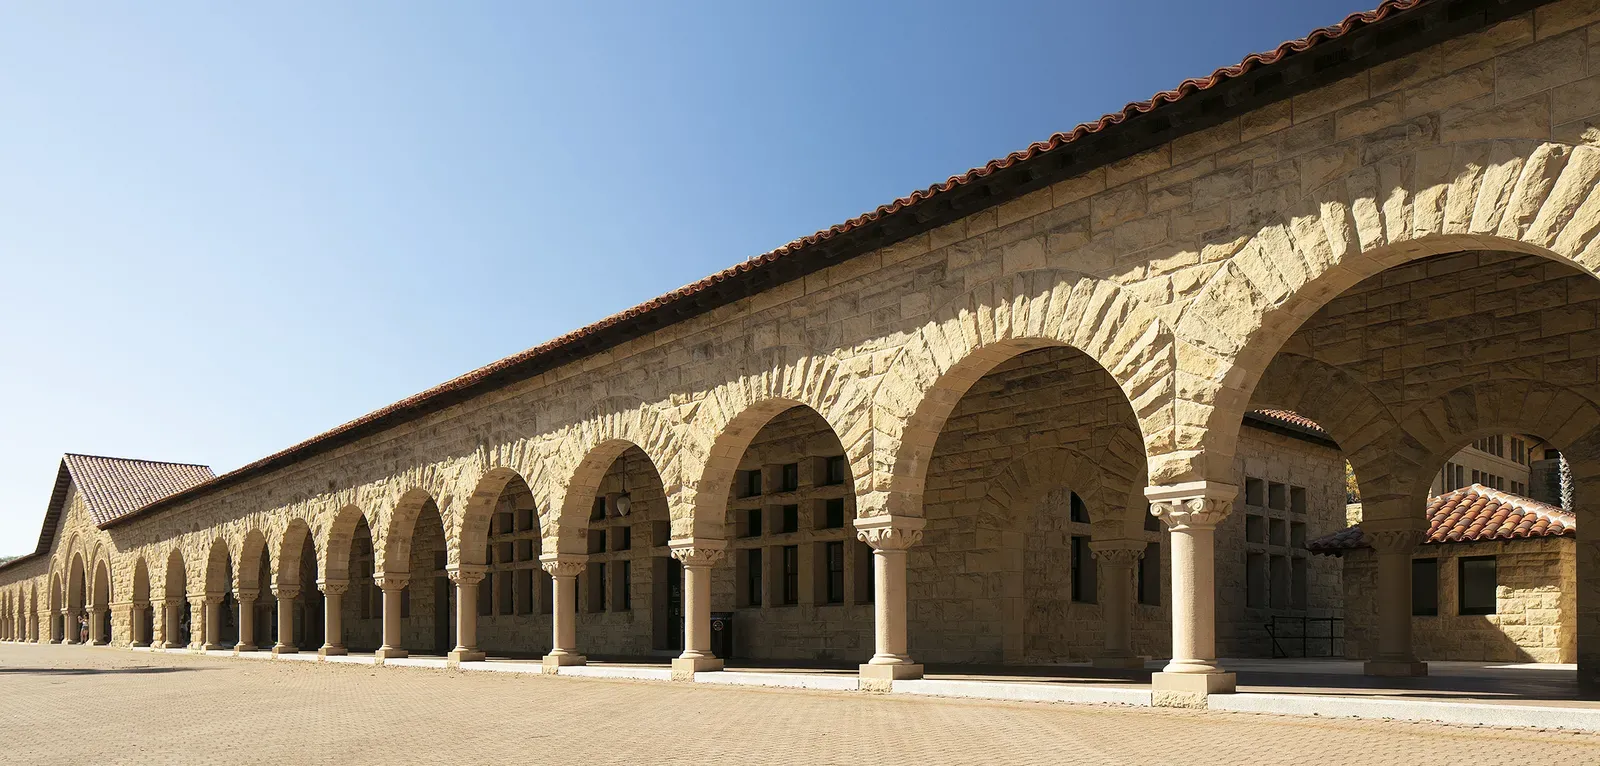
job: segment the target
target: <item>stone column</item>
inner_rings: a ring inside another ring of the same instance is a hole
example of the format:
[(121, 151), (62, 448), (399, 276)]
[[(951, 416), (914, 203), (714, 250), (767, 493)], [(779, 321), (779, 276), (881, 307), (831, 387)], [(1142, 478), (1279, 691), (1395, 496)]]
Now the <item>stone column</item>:
[(1222, 670), (1215, 658), (1215, 591), (1214, 534), (1216, 526), (1229, 514), (1238, 492), (1237, 487), (1217, 482), (1201, 481), (1145, 489), (1152, 506), (1151, 512), (1164, 522), (1171, 533), (1173, 658), (1163, 671), (1153, 675), (1153, 704), (1180, 707), (1205, 707), (1207, 694), (1233, 692), (1236, 688), (1236, 675)]
[(558, 667), (586, 664), (586, 658), (577, 651), (575, 637), (576, 577), (584, 570), (587, 557), (580, 554), (566, 554), (557, 553), (540, 555), (541, 565), (553, 578), (552, 629), (552, 650), (542, 659), (547, 672), (554, 672)]
[(1376, 676), (1427, 676), (1427, 664), (1416, 659), (1412, 645), (1412, 554), (1425, 536), (1420, 519), (1362, 521), (1363, 537), (1371, 542), (1376, 554), (1378, 616), (1376, 653), (1364, 666), (1364, 674)]
[(408, 652), (401, 647), (402, 642), (401, 607), (402, 592), (409, 581), (409, 573), (377, 573), (374, 577), (375, 584), (381, 588), (383, 594), (382, 617), (382, 644), (375, 654), (376, 661), (380, 664), (386, 659), (408, 657)]
[(342, 596), (347, 592), (349, 585), (348, 580), (325, 580), (319, 580), (318, 584), (325, 597), (325, 643), (319, 650), (319, 655), (323, 657), (348, 655), (348, 652), (342, 640)]
[(1090, 547), (1100, 567), (1100, 582), (1104, 584), (1104, 600), (1101, 606), (1105, 632), (1103, 655), (1093, 658), (1093, 666), (1101, 668), (1144, 668), (1144, 658), (1135, 655), (1132, 648), (1130, 623), (1135, 604), (1134, 582), (1136, 566), (1145, 553), (1146, 542), (1134, 540), (1112, 540), (1108, 541), (1091, 541)]
[(135, 647), (147, 647), (152, 646), (152, 638), (147, 634), (144, 617), (151, 605), (150, 602), (136, 602), (132, 604), (130, 628), (131, 645)]
[(255, 629), (255, 603), (260, 593), (259, 589), (253, 588), (238, 588), (235, 592), (238, 610), (238, 640), (235, 646), (235, 653), (254, 651), (258, 648), (254, 645)]
[(79, 643), (78, 639), (79, 635), (78, 630), (78, 626), (75, 617), (71, 612), (70, 608), (64, 608), (61, 610), (63, 630), (63, 639), (62, 643), (71, 645)]
[(298, 585), (275, 584), (273, 589), (277, 605), (277, 638), (272, 650), (273, 656), (298, 653), (299, 649), (293, 642), (294, 612), (294, 602), (300, 592)]
[(103, 627), (106, 610), (104, 607), (92, 607), (89, 612), (89, 625), (90, 645), (102, 645), (107, 643)]
[(477, 647), (478, 588), (486, 573), (484, 566), (458, 564), (447, 567), (447, 575), (457, 588), (457, 624), (458, 644), (447, 656), (447, 665), (458, 665), (462, 662), (474, 662), (486, 660), (486, 654)]
[(686, 538), (670, 541), (671, 554), (681, 562), (683, 571), (684, 651), (671, 662), (673, 680), (693, 681), (695, 672), (723, 670), (724, 660), (713, 655), (710, 643), (711, 572), (714, 565), (723, 557), (727, 544), (725, 540)]
[(203, 650), (210, 621), (206, 619), (208, 610), (205, 596), (193, 596), (189, 599), (190, 611), (190, 641), (187, 647), (194, 652)]
[(176, 649), (181, 647), (177, 642), (180, 631), (180, 610), (183, 602), (181, 598), (168, 598), (163, 601), (162, 610), (162, 636), (161, 649)]
[(907, 550), (920, 541), (925, 520), (918, 517), (879, 516), (854, 520), (858, 538), (873, 548), (875, 599), (875, 653), (868, 663), (859, 667), (859, 678), (862, 689), (870, 691), (890, 691), (894, 680), (922, 678), (923, 666), (913, 662), (908, 653), (907, 632)]
[(204, 651), (213, 651), (223, 648), (220, 643), (220, 629), (222, 624), (221, 613), (221, 605), (224, 600), (223, 594), (208, 594), (204, 598), (204, 643), (200, 648)]

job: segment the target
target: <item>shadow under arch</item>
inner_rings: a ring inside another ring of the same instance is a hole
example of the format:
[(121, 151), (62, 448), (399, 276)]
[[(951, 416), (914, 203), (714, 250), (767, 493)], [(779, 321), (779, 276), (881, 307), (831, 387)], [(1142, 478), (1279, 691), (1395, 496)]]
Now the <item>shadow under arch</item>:
[(1066, 271), (1039, 269), (985, 283), (938, 309), (896, 355), (874, 398), (872, 422), (876, 441), (871, 491), (878, 496), (862, 514), (921, 515), (921, 498), (933, 449), (948, 417), (971, 387), (996, 367), (1029, 351), (1066, 346), (1094, 362), (1121, 394), (1146, 454), (1162, 454), (1170, 450), (1174, 357), (1173, 335), (1156, 314), (1114, 283)]
[[(509, 490), (520, 490), (532, 496), (533, 492), (530, 484), (517, 470), (504, 466), (497, 466), (487, 470), (475, 484), (463, 507), (461, 520), (454, 539), (448, 542), (455, 547), (459, 564), (481, 566), (487, 564), (487, 549), (490, 526), (494, 516), (496, 506), (503, 494)], [(535, 506), (535, 518), (544, 517)]]

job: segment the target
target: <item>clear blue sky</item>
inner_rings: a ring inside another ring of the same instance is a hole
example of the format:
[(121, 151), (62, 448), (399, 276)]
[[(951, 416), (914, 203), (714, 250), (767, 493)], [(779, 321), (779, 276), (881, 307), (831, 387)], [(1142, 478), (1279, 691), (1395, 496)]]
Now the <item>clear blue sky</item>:
[(199, 3), (11, 4), (0, 27), (0, 480), (0, 554), (32, 551), (61, 452), (203, 462), (225, 472), (389, 403), (1115, 109), (1366, 8), (1377, 0), (1250, 0), (1022, 3), (990, 2), (616, 3)]

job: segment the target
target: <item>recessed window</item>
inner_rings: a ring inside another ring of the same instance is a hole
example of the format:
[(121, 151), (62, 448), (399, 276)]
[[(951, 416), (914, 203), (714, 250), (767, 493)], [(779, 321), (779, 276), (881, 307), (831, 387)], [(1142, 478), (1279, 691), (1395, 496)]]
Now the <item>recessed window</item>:
[(759, 469), (738, 472), (739, 497), (754, 497), (762, 494), (762, 488), (761, 471)]
[(1309, 560), (1304, 557), (1294, 557), (1292, 561), (1291, 571), (1292, 583), (1290, 607), (1294, 609), (1303, 610), (1307, 608), (1308, 604), (1309, 572)]
[(616, 580), (614, 586), (615, 592), (612, 599), (612, 610), (617, 611), (631, 611), (631, 561), (623, 560), (615, 563), (615, 571), (614, 576)]
[(1417, 616), (1438, 616), (1438, 559), (1413, 559), (1412, 564), (1412, 615)]
[(762, 509), (750, 509), (744, 512), (743, 537), (758, 537), (762, 535)]
[(826, 602), (830, 604), (839, 604), (844, 602), (845, 598), (844, 588), (845, 582), (844, 551), (844, 541), (833, 541), (826, 543), (825, 552), (827, 574), (826, 595)]
[(1269, 598), (1268, 586), (1269, 582), (1268, 571), (1268, 556), (1263, 553), (1248, 553), (1246, 557), (1246, 606), (1250, 608), (1264, 608), (1268, 606)]
[(745, 605), (750, 606), (761, 606), (763, 599), (763, 582), (762, 578), (763, 564), (762, 549), (756, 548), (745, 551)]
[(825, 458), (825, 484), (830, 485), (844, 484), (847, 480), (847, 465), (844, 455)]
[(781, 506), (781, 533), (793, 533), (799, 531), (799, 506), (794, 504)]
[(1256, 506), (1266, 506), (1266, 486), (1264, 481), (1260, 479), (1247, 477), (1245, 481), (1245, 501), (1247, 505)]
[(831, 499), (825, 501), (825, 528), (833, 529), (845, 527), (845, 501), (841, 498)]
[(631, 550), (632, 540), (632, 526), (625, 526), (617, 527), (613, 535), (613, 551), (624, 551)]
[(1161, 548), (1159, 543), (1148, 543), (1139, 564), (1137, 575), (1137, 596), (1139, 604), (1148, 605), (1159, 605), (1161, 601)]
[(781, 466), (781, 491), (788, 492), (797, 490), (799, 486), (799, 463), (789, 463)]
[(590, 520), (595, 521), (603, 520), (605, 517), (605, 508), (606, 506), (604, 497), (596, 497), (592, 506)]
[(782, 547), (782, 568), (783, 582), (782, 603), (786, 605), (799, 604), (799, 547), (791, 545)]
[(1287, 510), (1288, 506), (1287, 499), (1287, 486), (1283, 484), (1273, 482), (1268, 484), (1268, 489), (1267, 504), (1269, 508), (1276, 510)]
[(1290, 508), (1291, 512), (1299, 514), (1304, 514), (1308, 512), (1308, 497), (1306, 488), (1303, 487), (1291, 486), (1289, 490)]
[(535, 570), (529, 568), (517, 569), (515, 586), (517, 606), (517, 614), (524, 615), (534, 614), (535, 608)]
[(1095, 563), (1089, 548), (1089, 537), (1073, 536), (1071, 540), (1071, 570), (1072, 574), (1071, 591), (1071, 601), (1083, 603), (1095, 603), (1097, 594)]
[(1464, 557), (1459, 560), (1459, 615), (1487, 615), (1496, 613), (1497, 603), (1497, 570), (1495, 556), (1485, 557)]

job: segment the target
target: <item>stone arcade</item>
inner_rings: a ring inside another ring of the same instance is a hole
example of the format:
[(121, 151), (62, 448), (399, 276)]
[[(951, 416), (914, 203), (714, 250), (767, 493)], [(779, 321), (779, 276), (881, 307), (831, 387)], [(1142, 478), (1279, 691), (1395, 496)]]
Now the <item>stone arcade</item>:
[[(923, 662), (1041, 664), (1095, 657), (1112, 666), (1144, 653), (1172, 658), (1152, 682), (1156, 704), (1197, 705), (1236, 686), (1218, 660), (1217, 528), (1243, 498), (1237, 477), (1244, 415), (1255, 409), (1292, 410), (1321, 424), (1357, 472), (1380, 599), (1370, 673), (1425, 673), (1411, 646), (1411, 558), (1423, 535), (1429, 484), (1459, 448), (1491, 433), (1536, 434), (1568, 457), (1578, 498), (1600, 496), (1600, 238), (1600, 3), (1399, 0), (1108, 117), (408, 399), (220, 477), (198, 467), (67, 457), (35, 553), (0, 568), (4, 635), (24, 641), (79, 640), (69, 617), (86, 611), (91, 642), (272, 652), (374, 650), (380, 661), (418, 651), (469, 661), (490, 653), (541, 655), (554, 668), (596, 657), (671, 653), (677, 678), (722, 667), (711, 646), (711, 613), (736, 612), (738, 656), (859, 663), (863, 689), (921, 675)], [(1578, 684), (1589, 691), (1600, 681), (1599, 559), (1585, 523), (1575, 542)], [(1152, 541), (1162, 547), (1167, 591), (1140, 604), (1136, 576)]]

